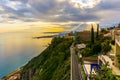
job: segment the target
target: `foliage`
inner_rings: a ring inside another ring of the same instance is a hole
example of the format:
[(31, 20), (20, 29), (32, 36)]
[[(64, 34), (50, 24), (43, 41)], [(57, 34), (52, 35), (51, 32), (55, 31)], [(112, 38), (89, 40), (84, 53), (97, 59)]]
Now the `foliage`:
[(115, 45), (115, 40), (111, 40), (111, 44), (114, 45)]
[(91, 44), (94, 44), (94, 29), (92, 24), (91, 33)]
[(24, 66), (22, 71), (21, 74), (21, 80), (70, 80), (70, 53), (69, 48), (72, 42), (72, 40), (63, 38), (54, 38), (48, 48), (45, 50), (38, 56), (32, 59), (29, 63)]
[(102, 53), (105, 54), (111, 50), (112, 49), (110, 43), (110, 42), (111, 41), (107, 40), (103, 42), (102, 45)]
[(115, 75), (116, 79), (119, 80), (120, 80), (120, 76), (119, 75)]
[(81, 56), (87, 57), (85, 56), (90, 56), (91, 55), (90, 52), (91, 54), (91, 49), (87, 47), (86, 48), (81, 50), (80, 53), (83, 55)]
[(112, 70), (107, 67), (108, 65), (108, 63), (106, 63), (106, 64), (101, 66), (100, 68), (101, 69), (97, 71), (97, 75), (93, 78), (90, 80), (117, 80), (113, 74), (112, 75)]
[(107, 37), (100, 36), (99, 41), (102, 43), (106, 41), (107, 40), (111, 41), (111, 38)]
[(92, 45), (91, 50), (93, 55), (96, 54), (100, 53), (102, 48), (101, 45), (101, 43), (97, 41)]
[(89, 42), (86, 44), (86, 48), (82, 50), (81, 51), (82, 55), (86, 57), (88, 56), (97, 55), (102, 52), (104, 54), (108, 53), (111, 49), (112, 49), (110, 44), (111, 40), (109, 38), (105, 37), (99, 37), (97, 40), (96, 38), (94, 44), (91, 44), (91, 42)]
[(91, 45), (90, 41), (88, 44), (87, 42), (86, 48), (82, 49), (80, 52), (84, 57), (95, 55), (96, 55), (101, 52), (102, 49), (101, 44), (99, 41), (95, 41), (94, 44)]
[(99, 24), (97, 24), (97, 28), (96, 39), (100, 38), (99, 37)]
[(74, 34), (74, 39), (75, 45), (78, 41), (78, 35), (76, 31)]
[(107, 28), (107, 30), (111, 30), (115, 28), (115, 26)]
[(101, 33), (105, 33), (104, 34), (108, 33), (106, 29), (104, 28), (102, 28), (101, 31)]

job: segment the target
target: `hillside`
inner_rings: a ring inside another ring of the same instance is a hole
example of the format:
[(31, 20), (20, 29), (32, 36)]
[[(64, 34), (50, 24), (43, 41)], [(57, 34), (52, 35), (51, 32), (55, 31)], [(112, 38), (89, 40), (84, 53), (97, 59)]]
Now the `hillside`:
[(51, 43), (47, 49), (43, 51), (40, 55), (34, 58), (25, 65), (22, 70), (21, 75), (21, 79), (19, 80), (70, 80), (70, 52), (69, 48), (72, 42), (73, 41), (69, 39), (59, 38), (54, 38), (51, 42)]

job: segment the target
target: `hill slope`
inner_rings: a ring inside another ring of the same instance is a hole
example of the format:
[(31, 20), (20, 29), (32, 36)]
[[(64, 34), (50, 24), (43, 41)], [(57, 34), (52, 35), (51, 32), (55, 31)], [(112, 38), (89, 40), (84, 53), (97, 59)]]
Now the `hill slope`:
[(54, 38), (48, 48), (45, 50), (38, 56), (34, 58), (30, 61), (29, 62), (29, 63), (24, 66), (22, 71), (21, 74), (21, 79), (19, 80), (70, 80), (70, 52), (69, 48), (72, 42), (73, 41), (69, 39), (59, 38)]

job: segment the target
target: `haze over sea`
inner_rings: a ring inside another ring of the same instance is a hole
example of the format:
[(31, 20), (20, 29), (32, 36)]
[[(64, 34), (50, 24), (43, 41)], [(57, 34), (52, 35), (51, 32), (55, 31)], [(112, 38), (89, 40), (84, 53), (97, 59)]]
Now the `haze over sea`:
[(4, 33), (0, 34), (0, 77), (2, 77), (7, 74), (22, 66), (28, 62), (29, 60), (35, 56), (39, 55), (41, 51), (42, 52), (45, 49), (50, 42), (51, 40), (51, 38), (45, 38), (37, 39), (33, 39), (31, 33), (15, 32), (11, 33)]

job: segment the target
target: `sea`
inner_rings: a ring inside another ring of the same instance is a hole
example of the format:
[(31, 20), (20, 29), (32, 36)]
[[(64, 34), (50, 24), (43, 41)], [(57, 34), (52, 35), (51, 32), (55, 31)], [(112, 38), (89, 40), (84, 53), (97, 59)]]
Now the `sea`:
[[(47, 48), (47, 47), (50, 43), (52, 39), (53, 38), (44, 38), (36, 39), (32, 37), (35, 37), (35, 35), (32, 35), (32, 33), (15, 32), (10, 32), (8, 33), (0, 33), (0, 78), (8, 74), (18, 68), (19, 68), (24, 65), (30, 60), (34, 57), (40, 54), (43, 50)], [(38, 37), (40, 35), (39, 33)]]

